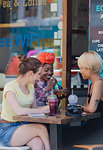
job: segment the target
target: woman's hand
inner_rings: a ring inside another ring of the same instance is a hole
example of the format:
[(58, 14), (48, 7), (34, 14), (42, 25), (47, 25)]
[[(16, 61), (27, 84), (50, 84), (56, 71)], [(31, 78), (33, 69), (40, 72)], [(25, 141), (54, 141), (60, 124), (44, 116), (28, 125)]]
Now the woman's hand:
[(54, 77), (52, 80), (51, 78), (48, 82), (47, 91), (51, 90), (55, 85), (57, 82), (57, 81)]
[(50, 112), (49, 105), (45, 106), (41, 106), (41, 108), (39, 105), (39, 107), (43, 112), (44, 113), (49, 113)]

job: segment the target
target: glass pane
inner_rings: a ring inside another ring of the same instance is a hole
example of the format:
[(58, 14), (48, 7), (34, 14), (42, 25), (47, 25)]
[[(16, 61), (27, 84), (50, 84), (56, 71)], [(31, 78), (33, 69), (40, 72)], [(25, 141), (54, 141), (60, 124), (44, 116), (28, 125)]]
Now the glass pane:
[(14, 64), (16, 64), (17, 60), (16, 61), (16, 56), (21, 53), (25, 54), (27, 57), (34, 56), (32, 57), (37, 57), (39, 53), (46, 51), (55, 53), (56, 59), (55, 58), (54, 69), (54, 76), (56, 76), (61, 84), (62, 66), (62, 12), (63, 4), (62, 0), (11, 0), (5, 1), (7, 0), (1, 0), (0, 3), (0, 46), (1, 54), (0, 58), (1, 62), (0, 68), (0, 72), (4, 72), (7, 75), (17, 75), (18, 72), (17, 69), (13, 69), (13, 67), (15, 68)]
[(74, 89), (83, 88), (81, 89), (86, 88), (88, 88), (88, 81), (83, 79), (80, 73), (80, 72), (77, 62), (78, 58), (83, 52), (88, 51), (88, 31), (89, 15), (89, 1), (87, 0), (80, 0), (78, 1), (72, 0), (72, 31), (73, 29), (72, 36), (72, 61), (71, 78), (71, 88), (76, 88)]

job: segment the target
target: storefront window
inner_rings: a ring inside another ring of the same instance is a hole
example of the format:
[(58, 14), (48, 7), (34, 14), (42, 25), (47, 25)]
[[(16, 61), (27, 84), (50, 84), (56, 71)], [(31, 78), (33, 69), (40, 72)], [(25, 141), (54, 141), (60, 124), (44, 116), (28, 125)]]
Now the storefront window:
[[(54, 76), (58, 77), (61, 85), (62, 64), (62, 14), (63, 4), (62, 0), (13, 0), (15, 1), (10, 0), (6, 1), (7, 0), (1, 0), (0, 3), (0, 47), (1, 53), (0, 57), (1, 63), (0, 69), (1, 68), (0, 72), (4, 72), (7, 75), (17, 75), (17, 71), (16, 73), (12, 72), (12, 66), (10, 66), (15, 60), (15, 56), (16, 56), (21, 53), (25, 54), (26, 56), (30, 57), (30, 53), (32, 50), (33, 57), (37, 57), (39, 53), (46, 51), (55, 53), (56, 59), (54, 65)], [(8, 70), (9, 67), (9, 72)]]
[(79, 56), (84, 52), (88, 51), (88, 34), (89, 18), (89, 1), (87, 0), (83, 0), (75, 1), (77, 0), (72, 0), (72, 55), (71, 60), (72, 58), (71, 75), (71, 88), (76, 89), (81, 89), (79, 88), (83, 89), (88, 88), (88, 81), (83, 79), (81, 73), (80, 75), (80, 70), (77, 63)]

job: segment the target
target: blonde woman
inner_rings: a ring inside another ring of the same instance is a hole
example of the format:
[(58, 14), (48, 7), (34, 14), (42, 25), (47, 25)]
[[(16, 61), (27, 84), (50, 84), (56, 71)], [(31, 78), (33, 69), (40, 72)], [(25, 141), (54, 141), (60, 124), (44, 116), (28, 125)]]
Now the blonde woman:
[(79, 57), (78, 61), (78, 65), (80, 69), (80, 73), (82, 74), (83, 79), (87, 79), (91, 81), (93, 83), (88, 87), (88, 91), (87, 100), (86, 106), (82, 106), (84, 111), (87, 112), (93, 113), (94, 112), (101, 112), (102, 115), (103, 113), (103, 79), (100, 75), (100, 71), (102, 67), (102, 58), (98, 55), (99, 54), (93, 51), (88, 51), (90, 52), (85, 52)]

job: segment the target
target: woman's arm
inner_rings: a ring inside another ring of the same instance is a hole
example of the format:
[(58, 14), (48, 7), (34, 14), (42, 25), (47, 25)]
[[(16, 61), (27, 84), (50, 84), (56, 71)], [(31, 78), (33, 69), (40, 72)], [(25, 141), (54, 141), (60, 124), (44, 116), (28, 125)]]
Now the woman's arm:
[(36, 107), (36, 106), (35, 104), (35, 108), (25, 108), (20, 106), (17, 100), (16, 96), (12, 91), (8, 91), (6, 94), (6, 99), (9, 104), (12, 108), (14, 112), (18, 115), (24, 115), (28, 114), (32, 113), (30, 114), (37, 113), (49, 113), (49, 106), (41, 107)]
[[(90, 95), (90, 93), (91, 87), (90, 89), (91, 83), (88, 88), (88, 94), (86, 95)], [(89, 97), (87, 96), (86, 106), (87, 104), (88, 106)]]
[(49, 93), (45, 88), (43, 89), (37, 86), (35, 89), (35, 96), (37, 104), (39, 105), (40, 102), (41, 105), (45, 105), (45, 104), (47, 101), (47, 97)]
[(82, 106), (85, 112), (90, 112), (91, 113), (95, 112), (98, 106), (100, 100), (103, 94), (103, 81), (97, 80), (99, 81), (95, 82), (92, 93), (92, 96), (90, 100), (90, 103), (87, 103), (86, 106)]

